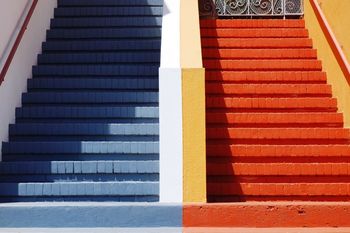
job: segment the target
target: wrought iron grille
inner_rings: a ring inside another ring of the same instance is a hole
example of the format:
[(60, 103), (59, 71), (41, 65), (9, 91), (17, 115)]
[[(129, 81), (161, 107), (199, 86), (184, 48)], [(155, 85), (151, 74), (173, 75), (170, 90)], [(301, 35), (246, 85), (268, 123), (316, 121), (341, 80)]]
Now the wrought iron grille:
[(291, 16), (300, 16), (304, 14), (303, 4), (303, 0), (200, 0), (199, 3), (200, 14), (202, 17), (225, 16), (248, 16), (252, 17), (257, 16), (278, 16), (282, 17)]

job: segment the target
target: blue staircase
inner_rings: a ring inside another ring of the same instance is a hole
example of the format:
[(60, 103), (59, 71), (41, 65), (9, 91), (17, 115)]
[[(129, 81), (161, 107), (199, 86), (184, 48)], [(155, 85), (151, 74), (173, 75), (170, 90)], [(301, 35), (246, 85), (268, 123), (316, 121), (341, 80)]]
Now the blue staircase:
[(16, 124), (10, 125), (9, 142), (4, 142), (2, 152), (3, 162), (0, 163), (0, 202), (67, 201), (128, 201), (155, 202), (159, 200), (159, 135), (158, 102), (158, 71), (160, 64), (160, 50), (163, 0), (58, 0), (58, 6), (55, 10), (55, 16), (47, 33), (47, 41), (42, 44), (43, 52), (38, 57), (38, 64), (33, 69), (33, 78), (28, 81), (28, 92), (22, 95), (22, 108), (16, 109)]

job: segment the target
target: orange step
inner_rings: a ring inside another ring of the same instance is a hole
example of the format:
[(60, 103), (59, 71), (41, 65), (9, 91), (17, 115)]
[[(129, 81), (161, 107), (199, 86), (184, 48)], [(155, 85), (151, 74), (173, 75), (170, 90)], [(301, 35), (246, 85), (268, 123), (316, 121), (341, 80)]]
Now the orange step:
[(250, 60), (252, 59), (246, 60), (228, 60), (208, 59), (204, 59), (203, 62), (204, 66), (207, 69), (232, 70), (236, 71), (239, 70), (269, 71), (273, 70), (296, 71), (322, 71), (322, 63), (318, 60), (294, 60), (296, 59), (288, 60), (280, 60), (276, 59), (272, 60)]
[(350, 183), (238, 183), (227, 183), (229, 182), (221, 183), (218, 182), (214, 183), (210, 183), (210, 181), (207, 185), (208, 194), (213, 195), (236, 195), (259, 196), (350, 196)]
[(202, 47), (205, 48), (211, 48), (209, 47), (216, 48), (312, 48), (312, 40), (308, 38), (252, 38), (244, 39), (238, 38), (240, 39), (224, 38), (219, 39), (213, 38), (202, 38)]
[(317, 96), (327, 96), (331, 97), (332, 93), (331, 86), (326, 84), (220, 84), (206, 83), (206, 91), (207, 95), (216, 94), (244, 95), (282, 95), (286, 96), (290, 95)]
[(291, 139), (295, 140), (299, 139), (302, 140), (311, 139), (336, 140), (334, 139), (343, 140), (350, 140), (350, 132), (348, 129), (340, 128), (239, 128), (207, 127), (206, 134), (208, 140), (213, 139), (245, 139), (249, 140), (258, 139), (262, 140), (265, 139)]
[(237, 98), (225, 97), (227, 98), (219, 97), (206, 97), (206, 108), (231, 108), (226, 111), (253, 110), (268, 110), (272, 111), (281, 110), (283, 111), (290, 110), (297, 112), (298, 111), (305, 111), (312, 112), (316, 111), (333, 112), (337, 111), (337, 100), (334, 98), (326, 98), (328, 97), (321, 98), (313, 97), (287, 98)]
[(247, 58), (254, 59), (308, 59), (317, 58), (317, 51), (314, 49), (203, 49), (202, 54), (204, 58), (239, 59), (249, 59)]
[[(234, 203), (206, 204), (208, 203), (194, 204), (185, 204), (183, 208), (183, 223), (184, 227), (253, 227), (305, 227), (325, 227), (350, 226), (350, 202), (340, 202), (336, 203), (332, 202), (287, 202), (256, 202)], [(324, 233), (329, 233), (333, 232), (318, 228), (313, 232)], [(257, 232), (267, 232), (271, 233), (276, 231), (265, 231), (259, 228)], [(285, 228), (279, 232), (290, 232)], [(300, 229), (297, 233), (305, 232)]]
[(350, 175), (350, 163), (224, 163), (207, 163), (207, 174), (209, 175), (224, 176), (222, 175), (239, 176), (257, 176), (255, 175), (264, 176), (346, 176)]
[(268, 28), (258, 29), (254, 28), (240, 29), (225, 29), (216, 28), (212, 29), (201, 29), (201, 36), (204, 37), (227, 38), (303, 38), (308, 37), (308, 30), (303, 28), (291, 29), (292, 28), (284, 29), (274, 29)]
[(314, 71), (280, 71), (269, 72), (251, 71), (210, 71), (206, 70), (206, 80), (209, 81), (237, 82), (259, 83), (263, 82), (270, 83), (278, 83), (295, 82), (302, 83), (315, 82), (320, 83), (318, 82), (326, 83), (326, 72)]
[(222, 144), (207, 144), (207, 156), (210, 157), (276, 157), (350, 157), (350, 145), (331, 144), (329, 145), (252, 145), (236, 144), (232, 145)]
[(282, 126), (289, 125), (317, 125), (329, 126), (329, 125), (341, 127), (343, 126), (343, 115), (340, 113), (313, 113), (307, 112), (309, 113), (206, 113), (206, 120), (207, 124), (232, 124), (237, 127), (241, 125), (246, 125), (250, 126), (255, 125), (267, 125), (271, 126), (278, 125), (276, 126), (284, 125)]
[(226, 20), (220, 19), (214, 20), (210, 19), (208, 20), (202, 19), (204, 20), (200, 20), (200, 26), (203, 28), (305, 28), (305, 24), (304, 20), (294, 20), (290, 19), (286, 20), (273, 19), (255, 20), (248, 19), (248, 20), (244, 19)]

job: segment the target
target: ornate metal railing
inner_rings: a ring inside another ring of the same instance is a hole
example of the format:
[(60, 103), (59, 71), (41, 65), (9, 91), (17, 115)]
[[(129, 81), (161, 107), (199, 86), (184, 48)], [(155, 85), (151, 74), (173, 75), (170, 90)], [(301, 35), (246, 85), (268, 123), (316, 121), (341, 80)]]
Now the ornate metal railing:
[(258, 16), (278, 16), (282, 17), (293, 16), (302, 16), (304, 13), (303, 0), (199, 0), (199, 4), (200, 16), (204, 17), (227, 16), (253, 17)]

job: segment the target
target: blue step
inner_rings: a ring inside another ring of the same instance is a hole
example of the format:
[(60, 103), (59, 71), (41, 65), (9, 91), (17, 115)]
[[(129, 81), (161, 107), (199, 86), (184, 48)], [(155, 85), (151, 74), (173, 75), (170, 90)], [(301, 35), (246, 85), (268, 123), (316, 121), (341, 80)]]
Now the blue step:
[(7, 162), (0, 163), (0, 182), (51, 182), (67, 182), (88, 181), (92, 182), (111, 181), (159, 181), (159, 166), (158, 161), (113, 161), (49, 161)]
[(115, 7), (71, 7), (67, 8), (63, 7), (55, 9), (54, 14), (55, 17), (78, 17), (97, 16), (101, 17), (102, 16), (130, 16), (128, 17), (137, 16), (162, 16), (163, 11), (162, 6), (117, 6)]
[(45, 107), (37, 106), (39, 107), (30, 106), (32, 107), (24, 107), (16, 109), (16, 118), (46, 119), (48, 118), (53, 119), (57, 118), (61, 119), (64, 118), (87, 119), (95, 119), (102, 118), (100, 119), (117, 118), (158, 118), (159, 114), (158, 107), (111, 107), (113, 106), (105, 107), (63, 107), (59, 106)]
[[(56, 18), (51, 20), (51, 28), (86, 28), (93, 27), (93, 28), (114, 27), (160, 27), (162, 23), (162, 17), (151, 17), (147, 16), (145, 17), (134, 17), (130, 18), (122, 17), (96, 17), (74, 18)], [(119, 2), (118, 0), (113, 2)]]
[(47, 40), (52, 40), (73, 39), (121, 39), (119, 38), (126, 39), (151, 38), (161, 38), (161, 28), (141, 28), (102, 28), (76, 29), (78, 28), (72, 29), (52, 29), (47, 32)]
[(105, 91), (97, 92), (88, 91), (84, 92), (55, 92), (40, 92), (24, 93), (22, 97), (22, 101), (23, 105), (30, 104), (126, 104), (139, 104), (137, 103), (146, 104), (144, 103), (157, 104), (158, 102), (158, 92), (145, 92), (141, 91), (137, 92), (109, 92)]
[(0, 197), (7, 197), (11, 196), (28, 197), (34, 196), (39, 197), (47, 197), (56, 196), (60, 197), (69, 196), (157, 196), (159, 191), (159, 182), (68, 182), (42, 183), (38, 182), (36, 183), (0, 183)]
[(159, 141), (159, 131), (158, 124), (154, 123), (140, 124), (118, 124), (114, 123), (110, 124), (104, 123), (92, 123), (87, 123), (18, 123), (10, 126), (9, 134), (11, 141), (89, 141), (144, 141), (142, 142), (151, 141)]
[[(94, 203), (50, 203), (44, 202), (42, 203), (26, 203), (22, 204), (16, 203), (12, 203), (0, 204), (0, 227), (8, 227), (19, 228), (28, 227), (45, 228), (54, 227), (65, 228), (69, 227), (74, 228), (78, 227), (89, 228), (95, 228), (94, 232), (98, 231), (97, 227), (103, 228), (110, 227), (182, 227), (182, 204), (142, 203), (118, 203), (114, 202)], [(163, 233), (165, 229), (161, 228), (153, 232)], [(126, 228), (116, 232), (129, 232)], [(146, 232), (142, 229), (136, 232)]]
[(136, 78), (132, 79), (120, 78), (121, 79), (94, 78), (82, 77), (83, 82), (78, 78), (42, 78), (28, 79), (28, 90), (73, 90), (77, 89), (98, 90), (158, 90), (158, 78)]
[(9, 132), (10, 136), (57, 136), (80, 135), (85, 135), (83, 136), (92, 135), (98, 136), (105, 135), (114, 135), (137, 136), (152, 136), (159, 135), (159, 128), (158, 124), (113, 124), (91, 123), (79, 123), (71, 124), (67, 123), (55, 124), (30, 124), (16, 124), (10, 125)]
[(58, 76), (76, 76), (83, 75), (98, 76), (102, 75), (106, 76), (111, 75), (120, 75), (139, 76), (146, 75), (153, 76), (158, 75), (158, 71), (159, 67), (157, 66), (133, 65), (75, 65), (42, 65), (38, 66), (33, 66), (33, 76), (45, 76), (49, 75)]
[(129, 5), (136, 6), (162, 6), (163, 4), (163, 0), (117, 0), (119, 1), (113, 0), (58, 0), (58, 6), (61, 7), (83, 6), (125, 6)]
[(69, 41), (48, 41), (43, 43), (42, 48), (44, 52), (55, 52), (57, 51), (62, 52), (85, 51), (97, 51), (99, 52), (104, 51), (109, 52), (116, 51), (114, 52), (126, 51), (130, 51), (137, 52), (140, 50), (151, 51), (155, 51), (159, 52), (161, 45), (161, 39), (148, 39), (146, 40), (101, 40), (77, 41), (73, 40)]
[[(163, 0), (58, 0), (58, 7), (54, 10), (55, 18), (51, 20), (51, 29), (47, 31), (47, 41), (42, 44), (43, 53), (38, 56), (38, 65), (32, 68), (33, 79), (28, 80), (28, 92), (22, 95), (22, 107), (16, 109), (16, 123), (11, 125), (9, 131), (9, 142), (2, 143), (2, 158), (4, 162), (0, 163), (0, 202), (33, 202), (43, 201), (47, 203), (84, 201), (95, 202), (152, 202), (159, 201), (159, 119), (158, 96), (158, 77), (160, 62), (161, 30), (163, 7)], [(123, 205), (106, 205), (107, 208), (99, 208), (104, 203), (99, 203), (91, 211), (90, 206), (85, 210), (79, 206), (49, 209), (49, 204), (39, 210), (48, 213), (39, 221), (27, 221), (32, 215), (19, 214), (15, 211), (28, 211), (9, 205), (7, 210), (18, 216), (24, 217), (14, 226), (52, 226), (50, 220), (45, 220), (46, 215), (52, 217), (58, 212), (68, 210), (79, 223), (64, 221), (67, 226), (79, 227), (81, 220), (89, 218), (83, 214), (95, 214), (109, 208), (113, 216), (107, 226), (125, 226), (136, 218), (138, 223), (143, 219), (148, 220), (150, 216), (142, 216), (148, 208), (161, 213), (180, 216), (182, 208), (142, 205), (138, 206), (128, 205), (123, 212), (119, 212)], [(154, 213), (156, 225), (163, 224), (167, 227), (175, 221)], [(11, 226), (12, 219), (3, 218), (0, 205), (0, 226)], [(137, 209), (139, 216), (133, 215), (132, 211)], [(92, 226), (99, 226), (95, 221)], [(148, 226), (154, 224), (143, 223)]]
[(72, 54), (74, 53), (56, 54), (42, 54), (38, 56), (38, 64), (97, 64), (120, 63), (148, 63), (152, 64), (153, 63), (158, 64), (160, 61), (160, 52), (135, 52), (129, 53), (123, 53), (80, 53)]
[(152, 174), (159, 173), (159, 161), (123, 161), (103, 160), (101, 161), (26, 161), (4, 162), (0, 163), (0, 175), (9, 175), (48, 174), (64, 175), (71, 174)]
[(102, 141), (96, 142), (83, 141), (79, 142), (40, 142), (34, 141), (32, 142), (4, 142), (2, 149), (3, 154), (48, 154), (46, 155), (55, 154), (159, 154), (159, 142), (106, 142)]

